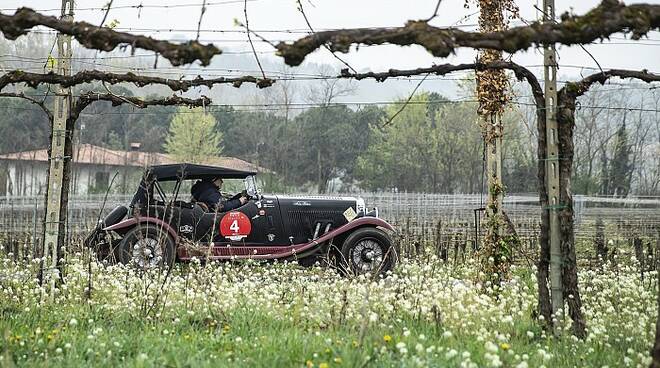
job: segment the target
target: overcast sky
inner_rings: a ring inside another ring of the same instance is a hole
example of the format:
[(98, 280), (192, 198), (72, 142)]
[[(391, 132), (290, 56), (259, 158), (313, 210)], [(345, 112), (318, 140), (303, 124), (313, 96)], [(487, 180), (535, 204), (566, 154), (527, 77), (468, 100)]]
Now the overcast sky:
[[(428, 18), (433, 10), (436, 0), (351, 0), (304, 0), (303, 4), (311, 24), (316, 29), (395, 26), (402, 26), (407, 20)], [(162, 39), (189, 39), (195, 36), (202, 0), (115, 0), (107, 20), (119, 20), (119, 30), (145, 34)], [(358, 70), (382, 71), (391, 68), (413, 68), (448, 62), (469, 62), (474, 60), (477, 51), (465, 49), (446, 59), (434, 58), (421, 47), (377, 46), (354, 49), (348, 54), (338, 54)], [(618, 33), (607, 42), (586, 46), (587, 50), (599, 61), (603, 68), (646, 69), (660, 73), (660, 32), (651, 32), (648, 39), (635, 42)], [(307, 26), (294, 0), (247, 0), (249, 26), (272, 41), (291, 40), (304, 36)], [(246, 34), (234, 31), (241, 30), (234, 25), (234, 18), (244, 22), (243, 0), (207, 0), (207, 10), (203, 18), (201, 41), (212, 42), (222, 49), (230, 49), (234, 51), (249, 50)], [(444, 0), (440, 6), (439, 16), (431, 22), (437, 26), (459, 26), (466, 30), (474, 29), (477, 21), (476, 6), (464, 7), (465, 0)], [(592, 70), (575, 67), (579, 66), (596, 68), (596, 63), (580, 47), (559, 47), (560, 76), (577, 78), (581, 74), (591, 74)], [(2, 0), (2, 13), (12, 13), (15, 8), (25, 6), (41, 10), (48, 14), (57, 15), (61, 4), (60, 0)], [(101, 8), (108, 0), (80, 0), (76, 5), (75, 19), (99, 24), (104, 15)], [(600, 2), (592, 0), (572, 1), (557, 1), (557, 15), (567, 11), (582, 14)], [(529, 67), (542, 65), (542, 54), (535, 50), (515, 54), (513, 60)], [(518, 1), (523, 21), (537, 19), (536, 1)], [(305, 62), (328, 63), (341, 67), (328, 51), (321, 49), (310, 56)], [(272, 47), (262, 42), (255, 42), (260, 57), (280, 62), (274, 54)], [(279, 30), (289, 30), (296, 33), (275, 33)], [(537, 75), (541, 76), (541, 68), (533, 67)], [(139, 4), (145, 5), (142, 9), (129, 8)], [(522, 20), (514, 20), (513, 25), (521, 24)], [(660, 1), (647, 1), (657, 5)], [(172, 8), (162, 8), (164, 4)], [(163, 30), (158, 32), (148, 30)]]

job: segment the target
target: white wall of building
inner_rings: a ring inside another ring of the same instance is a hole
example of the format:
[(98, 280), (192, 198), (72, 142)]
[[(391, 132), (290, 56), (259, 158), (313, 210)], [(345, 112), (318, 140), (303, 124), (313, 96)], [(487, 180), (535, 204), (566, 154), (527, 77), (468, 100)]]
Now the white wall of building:
[[(0, 163), (0, 196), (15, 197), (45, 195), (47, 180), (47, 162), (8, 160)], [(113, 185), (113, 192), (117, 192), (121, 184), (134, 185), (138, 184), (123, 179), (126, 174), (128, 179), (142, 172), (142, 168), (130, 167), (95, 165), (78, 165), (74, 164), (72, 169), (73, 173), (70, 190), (71, 195), (85, 195), (95, 191), (104, 191), (117, 171), (119, 173)], [(96, 183), (103, 176), (105, 176), (105, 182)]]

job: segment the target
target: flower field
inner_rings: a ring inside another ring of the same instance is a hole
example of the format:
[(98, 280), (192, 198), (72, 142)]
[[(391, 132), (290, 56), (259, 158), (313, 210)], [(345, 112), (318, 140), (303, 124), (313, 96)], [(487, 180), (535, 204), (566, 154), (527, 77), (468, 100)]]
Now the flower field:
[(536, 278), (529, 266), (515, 267), (499, 298), (491, 297), (487, 287), (480, 284), (476, 263), (445, 264), (430, 255), (426, 260), (402, 260), (393, 274), (377, 279), (341, 277), (330, 268), (302, 268), (294, 264), (224, 263), (177, 265), (170, 274), (161, 270), (141, 272), (122, 266), (107, 266), (87, 261), (87, 255), (78, 254), (69, 260), (64, 283), (58, 287), (54, 301), (49, 301), (35, 279), (37, 264), (17, 263), (2, 255), (0, 259), (0, 366), (69, 367), (85, 366), (260, 367), (557, 367), (646, 367), (650, 362), (649, 352), (654, 339), (657, 291), (656, 271), (641, 273), (636, 266), (610, 265), (598, 270), (581, 270), (580, 283), (589, 335), (584, 341), (571, 336), (568, 317), (560, 337), (547, 336), (536, 317)]

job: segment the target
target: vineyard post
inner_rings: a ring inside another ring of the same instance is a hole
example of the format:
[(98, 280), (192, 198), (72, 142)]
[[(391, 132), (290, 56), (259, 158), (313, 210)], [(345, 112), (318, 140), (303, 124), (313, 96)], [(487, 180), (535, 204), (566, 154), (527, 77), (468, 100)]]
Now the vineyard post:
[[(548, 205), (545, 210), (549, 210), (550, 275), (552, 310), (554, 318), (559, 318), (563, 309), (562, 256), (560, 245), (560, 225), (558, 217), (559, 203), (559, 184), (558, 151), (558, 126), (556, 116), (557, 97), (556, 80), (556, 52), (554, 44), (544, 45), (544, 76), (546, 111), (546, 155), (545, 159)], [(544, 0), (542, 14), (544, 22), (554, 22), (555, 12), (554, 0)]]
[[(49, 271), (42, 274), (48, 275), (50, 287), (50, 298), (53, 299), (56, 281), (61, 277), (58, 266), (65, 234), (66, 202), (68, 191), (70, 163), (67, 153), (71, 151), (71, 138), (67, 123), (72, 100), (71, 88), (59, 86), (55, 100), (54, 112), (51, 135), (46, 205), (44, 229), (44, 267)], [(58, 75), (71, 75), (70, 63), (72, 54), (70, 35), (58, 34), (57, 39), (58, 52), (57, 67)], [(62, 8), (61, 19), (72, 23), (73, 19), (74, 0), (62, 0)]]

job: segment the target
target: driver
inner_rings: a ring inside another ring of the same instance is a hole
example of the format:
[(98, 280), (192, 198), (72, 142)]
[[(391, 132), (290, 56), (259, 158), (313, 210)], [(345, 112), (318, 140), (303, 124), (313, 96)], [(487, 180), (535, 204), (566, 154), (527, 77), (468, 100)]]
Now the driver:
[(194, 199), (198, 202), (204, 203), (210, 211), (219, 212), (224, 212), (232, 210), (241, 206), (247, 202), (246, 196), (242, 194), (239, 198), (233, 199), (227, 199), (223, 197), (220, 191), (224, 180), (221, 178), (206, 179), (199, 180), (192, 186), (191, 193)]

